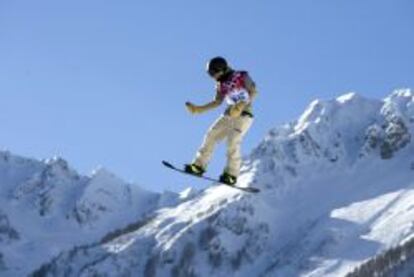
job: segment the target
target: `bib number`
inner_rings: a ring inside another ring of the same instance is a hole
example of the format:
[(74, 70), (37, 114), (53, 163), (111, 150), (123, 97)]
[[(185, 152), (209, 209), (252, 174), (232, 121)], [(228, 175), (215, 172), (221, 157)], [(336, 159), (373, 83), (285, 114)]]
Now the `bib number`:
[(245, 90), (237, 90), (230, 92), (226, 97), (226, 101), (228, 105), (232, 105), (236, 104), (240, 102), (248, 102), (250, 99), (249, 93)]

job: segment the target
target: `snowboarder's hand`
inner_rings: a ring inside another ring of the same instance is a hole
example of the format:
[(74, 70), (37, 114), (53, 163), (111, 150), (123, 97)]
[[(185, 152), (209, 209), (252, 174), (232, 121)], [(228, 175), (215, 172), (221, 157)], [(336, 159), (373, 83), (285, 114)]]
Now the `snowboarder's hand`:
[(187, 109), (190, 113), (195, 114), (201, 113), (201, 111), (199, 107), (195, 105), (190, 102), (186, 102), (185, 104)]
[(229, 110), (229, 115), (234, 118), (239, 117), (241, 114), (245, 106), (246, 105), (242, 102), (240, 102), (232, 106)]

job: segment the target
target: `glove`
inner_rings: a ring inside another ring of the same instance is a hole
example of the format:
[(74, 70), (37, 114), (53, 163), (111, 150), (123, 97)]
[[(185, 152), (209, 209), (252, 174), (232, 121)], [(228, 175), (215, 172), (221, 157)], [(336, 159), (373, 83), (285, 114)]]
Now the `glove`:
[(244, 102), (240, 102), (232, 106), (229, 110), (229, 116), (235, 118), (240, 116), (245, 106)]
[(195, 105), (190, 102), (186, 102), (185, 104), (188, 111), (193, 114), (198, 114), (202, 112), (200, 108), (199, 107)]

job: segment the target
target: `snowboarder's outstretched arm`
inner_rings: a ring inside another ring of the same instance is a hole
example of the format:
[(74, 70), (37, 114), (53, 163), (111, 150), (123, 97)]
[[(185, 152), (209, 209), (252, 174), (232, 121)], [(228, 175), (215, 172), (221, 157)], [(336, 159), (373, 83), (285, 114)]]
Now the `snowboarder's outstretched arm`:
[[(237, 100), (237, 102), (229, 106), (227, 114), (233, 117), (239, 117), (246, 107), (250, 105), (255, 97), (256, 97), (257, 93), (256, 87), (254, 82), (246, 72), (244, 79), (244, 87), (247, 91), (248, 95), (247, 100)], [(216, 108), (222, 104), (226, 97), (221, 91), (221, 86), (220, 82), (216, 82), (216, 95), (214, 100), (204, 105), (195, 105), (189, 101), (185, 103), (188, 111), (193, 114), (197, 114), (205, 112), (210, 110)]]
[(219, 107), (222, 103), (224, 99), (222, 97), (216, 96), (216, 98), (212, 101), (204, 105), (194, 105), (194, 104), (190, 102), (186, 102), (185, 104), (187, 108), (188, 111), (193, 114), (197, 114), (205, 112), (213, 109)]

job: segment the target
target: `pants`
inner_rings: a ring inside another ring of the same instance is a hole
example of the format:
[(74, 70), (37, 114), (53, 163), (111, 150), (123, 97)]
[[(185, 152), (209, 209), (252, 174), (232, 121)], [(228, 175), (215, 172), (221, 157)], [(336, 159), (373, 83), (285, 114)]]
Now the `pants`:
[(227, 115), (223, 115), (217, 119), (209, 129), (200, 148), (199, 149), (193, 162), (201, 167), (206, 168), (216, 145), (219, 142), (226, 138), (227, 140), (227, 164), (225, 170), (225, 172), (237, 177), (239, 175), (241, 163), (241, 145), (242, 139), (250, 127), (253, 122), (253, 118), (248, 116), (242, 116), (235, 118), (233, 118)]

